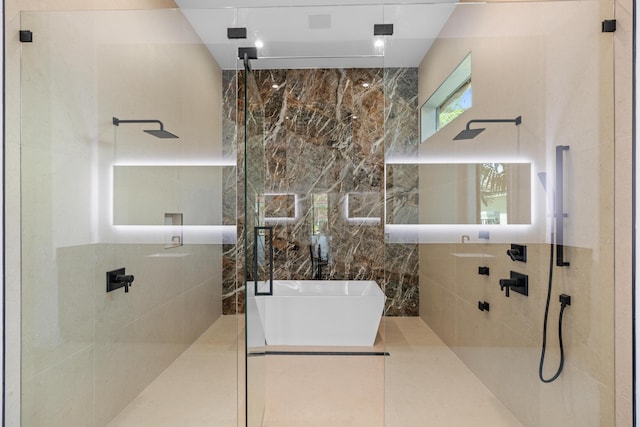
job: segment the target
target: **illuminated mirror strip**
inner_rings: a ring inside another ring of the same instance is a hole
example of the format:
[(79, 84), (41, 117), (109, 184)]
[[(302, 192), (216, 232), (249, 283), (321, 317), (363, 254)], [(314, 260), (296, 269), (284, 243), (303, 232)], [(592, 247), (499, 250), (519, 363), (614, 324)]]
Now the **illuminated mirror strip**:
[[(537, 189), (538, 179), (537, 174), (545, 171), (538, 171), (533, 161), (520, 158), (516, 159), (508, 157), (500, 158), (485, 158), (476, 156), (472, 158), (459, 158), (445, 157), (433, 159), (398, 158), (391, 162), (385, 162), (385, 166), (397, 164), (429, 164), (458, 163), (462, 164), (484, 162), (531, 163), (531, 224), (489, 224), (389, 224), (385, 222), (384, 226), (386, 243), (460, 243), (462, 234), (472, 236), (471, 243), (486, 242), (502, 242), (523, 243), (540, 240), (540, 227), (548, 227), (552, 218), (552, 199), (549, 192), (545, 193), (543, 189)], [(536, 200), (543, 200), (547, 207), (545, 222), (538, 224), (537, 214), (541, 204)], [(479, 238), (480, 232), (487, 232), (491, 235), (489, 240)], [(385, 201), (387, 200), (386, 183), (385, 181)], [(547, 231), (543, 230), (546, 237)]]
[(265, 193), (264, 196), (294, 196), (294, 217), (264, 217), (264, 221), (272, 223), (289, 223), (296, 222), (300, 217), (301, 208), (298, 194), (292, 193)]
[[(114, 225), (114, 167), (119, 166), (204, 166), (227, 167), (236, 167), (236, 164), (229, 161), (220, 161), (204, 162), (200, 161), (196, 162), (185, 161), (172, 163), (148, 162), (130, 162), (124, 161), (113, 164), (110, 170), (108, 204), (108, 220), (111, 243), (164, 244), (166, 226), (162, 225)], [(237, 225), (214, 225), (212, 226), (181, 226), (184, 244), (235, 244), (237, 240)]]
[(343, 216), (346, 222), (353, 224), (372, 225), (377, 225), (381, 223), (381, 217), (349, 217), (349, 201), (351, 195), (372, 195), (377, 198), (379, 193), (369, 192), (367, 193), (347, 193), (343, 200)]

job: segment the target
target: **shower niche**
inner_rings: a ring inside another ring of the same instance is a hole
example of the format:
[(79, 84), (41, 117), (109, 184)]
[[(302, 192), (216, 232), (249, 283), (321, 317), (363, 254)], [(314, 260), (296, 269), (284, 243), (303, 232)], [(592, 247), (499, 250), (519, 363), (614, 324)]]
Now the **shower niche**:
[(182, 246), (183, 244), (183, 213), (164, 213), (165, 220), (164, 225), (167, 227), (165, 231), (165, 249), (169, 249)]

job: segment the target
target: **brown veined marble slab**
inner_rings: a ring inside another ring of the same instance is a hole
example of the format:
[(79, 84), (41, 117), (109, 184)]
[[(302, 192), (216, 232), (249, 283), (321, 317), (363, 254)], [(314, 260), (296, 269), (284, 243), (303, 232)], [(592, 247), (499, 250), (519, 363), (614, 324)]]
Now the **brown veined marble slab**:
[[(264, 193), (286, 195), (278, 200), (289, 200), (295, 195), (297, 206), (294, 210), (290, 203), (270, 203), (267, 217), (287, 219), (272, 221), (274, 226), (274, 277), (281, 279), (310, 279), (314, 275), (308, 246), (317, 247), (318, 240), (312, 234), (315, 214), (313, 200), (315, 195), (325, 195), (327, 203), (323, 253), (328, 250), (329, 261), (323, 270), (323, 277), (336, 280), (349, 279), (376, 280), (387, 294), (386, 315), (418, 316), (418, 253), (416, 244), (385, 244), (384, 237), (385, 158), (395, 156), (411, 157), (417, 155), (418, 135), (417, 98), (417, 68), (395, 69), (329, 69), (255, 70), (253, 74), (264, 109), (258, 113), (264, 121), (264, 138), (251, 144), (264, 143), (264, 159), (251, 167), (264, 171)], [(244, 145), (244, 76), (242, 72), (224, 71), (224, 156), (235, 156), (237, 164), (235, 181), (225, 176), (224, 218), (237, 218), (238, 238), (236, 245), (225, 245), (223, 268), (223, 309), (225, 314), (244, 312), (244, 257), (241, 250), (244, 244), (244, 151), (237, 148)], [(417, 190), (417, 177), (395, 177), (394, 185), (405, 193)], [(402, 203), (402, 197), (396, 197), (395, 204)], [(413, 207), (413, 200), (409, 200), (409, 213)], [(249, 223), (260, 220), (251, 216)]]

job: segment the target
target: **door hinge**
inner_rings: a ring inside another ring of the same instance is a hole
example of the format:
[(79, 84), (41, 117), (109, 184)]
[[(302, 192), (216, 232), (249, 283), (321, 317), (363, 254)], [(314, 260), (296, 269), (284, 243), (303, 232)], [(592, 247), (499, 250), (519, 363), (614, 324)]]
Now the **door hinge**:
[(20, 42), (33, 42), (33, 35), (32, 31), (28, 30), (20, 30), (19, 33), (19, 38)]
[(616, 21), (617, 20), (614, 19), (610, 20), (606, 20), (602, 21), (602, 32), (604, 33), (608, 33), (615, 32), (616, 30)]

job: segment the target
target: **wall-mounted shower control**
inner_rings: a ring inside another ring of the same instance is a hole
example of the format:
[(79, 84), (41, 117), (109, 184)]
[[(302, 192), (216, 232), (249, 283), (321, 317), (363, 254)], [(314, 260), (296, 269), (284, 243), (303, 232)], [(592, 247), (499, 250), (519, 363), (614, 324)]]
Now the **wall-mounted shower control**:
[(516, 292), (526, 296), (528, 296), (528, 276), (512, 271), (510, 273), (510, 279), (501, 279), (499, 282), (501, 290), (505, 290), (505, 296), (508, 297), (510, 296), (510, 291)]
[(515, 244), (511, 244), (511, 249), (507, 250), (507, 254), (511, 259), (513, 261), (518, 261), (525, 262), (526, 264), (527, 257), (526, 246), (522, 245)]
[(119, 269), (113, 270), (106, 273), (106, 291), (109, 292), (124, 287), (125, 289), (125, 293), (128, 293), (129, 288), (134, 280), (134, 275), (125, 275), (125, 268), (121, 268)]
[(490, 274), (490, 268), (485, 266), (481, 266), (479, 267), (478, 268), (478, 274), (480, 275), (484, 275), (489, 276)]
[(484, 301), (478, 301), (478, 309), (481, 311), (490, 311), (490, 305), (488, 302)]

